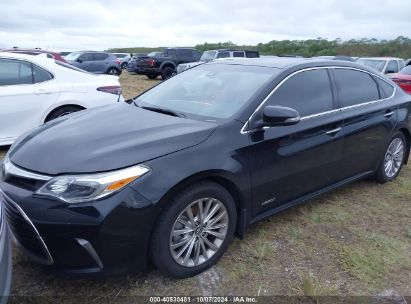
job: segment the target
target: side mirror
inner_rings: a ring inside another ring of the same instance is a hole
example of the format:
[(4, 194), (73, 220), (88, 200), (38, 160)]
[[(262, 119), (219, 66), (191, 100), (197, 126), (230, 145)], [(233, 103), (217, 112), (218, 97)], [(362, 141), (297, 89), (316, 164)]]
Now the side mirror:
[(300, 116), (298, 112), (292, 108), (280, 106), (266, 106), (263, 110), (263, 114), (262, 121), (259, 123), (261, 127), (283, 126), (287, 126), (296, 124), (300, 122)]
[(83, 61), (83, 59), (81, 58), (77, 58), (77, 60), (76, 61), (80, 63), (84, 62)]
[(396, 72), (392, 70), (391, 70), (387, 70), (386, 69), (385, 74), (392, 74)]

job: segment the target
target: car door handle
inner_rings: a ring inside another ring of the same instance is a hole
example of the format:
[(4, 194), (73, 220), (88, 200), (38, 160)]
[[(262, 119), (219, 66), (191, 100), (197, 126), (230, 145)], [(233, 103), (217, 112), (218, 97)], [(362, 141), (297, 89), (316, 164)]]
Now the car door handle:
[(340, 127), (333, 129), (324, 133), (328, 134), (326, 135), (330, 135), (332, 136), (336, 134), (337, 133), (343, 129)]
[(35, 91), (34, 90), (34, 94), (38, 95), (43, 94), (50, 94), (53, 92), (43, 89), (39, 89)]
[(394, 111), (389, 111), (391, 110), (387, 111), (384, 115), (384, 117), (389, 118), (394, 114)]

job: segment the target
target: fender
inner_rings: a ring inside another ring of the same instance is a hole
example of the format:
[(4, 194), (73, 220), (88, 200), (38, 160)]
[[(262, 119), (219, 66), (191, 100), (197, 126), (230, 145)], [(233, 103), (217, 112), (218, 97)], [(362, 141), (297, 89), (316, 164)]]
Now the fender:
[(169, 65), (173, 66), (174, 69), (176, 69), (176, 65), (173, 61), (167, 60), (168, 61), (163, 61), (165, 62), (161, 63), (160, 68), (159, 66), (160, 71), (165, 67), (163, 66)]
[(49, 107), (44, 113), (40, 121), (39, 120), (39, 125), (43, 124), (45, 121), (45, 120), (50, 113), (56, 109), (62, 106), (70, 106), (68, 105), (74, 106), (78, 106), (83, 108), (87, 110), (88, 106), (85, 102), (77, 100), (62, 100), (58, 102)]

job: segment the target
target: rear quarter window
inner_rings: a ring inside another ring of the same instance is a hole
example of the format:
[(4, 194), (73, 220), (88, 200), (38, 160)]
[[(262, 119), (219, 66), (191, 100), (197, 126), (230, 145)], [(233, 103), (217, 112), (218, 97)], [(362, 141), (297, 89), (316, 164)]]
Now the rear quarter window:
[(382, 99), (389, 98), (394, 92), (394, 87), (386, 81), (385, 81), (378, 77), (374, 77), (378, 85), (380, 92), (380, 98)]

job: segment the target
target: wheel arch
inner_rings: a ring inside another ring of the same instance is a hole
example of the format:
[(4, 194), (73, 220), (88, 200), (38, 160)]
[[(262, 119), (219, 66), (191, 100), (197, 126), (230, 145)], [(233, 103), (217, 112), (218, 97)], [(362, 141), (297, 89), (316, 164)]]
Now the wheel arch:
[(43, 119), (43, 123), (47, 121), (47, 120), (50, 116), (53, 113), (58, 110), (65, 107), (76, 107), (80, 109), (80, 110), (84, 110), (87, 108), (84, 106), (79, 104), (73, 103), (66, 103), (68, 104), (64, 104), (60, 105), (48, 110), (47, 113)]
[(169, 67), (174, 68), (172, 69), (176, 70), (176, 66), (174, 62), (170, 61), (167, 61), (163, 62), (160, 66), (160, 70), (161, 72), (164, 68)]
[(230, 176), (230, 172), (227, 172), (223, 170), (208, 170), (210, 171), (205, 171), (194, 174), (186, 178), (178, 183), (170, 189), (167, 192), (158, 202), (162, 208), (172, 197), (185, 188), (194, 184), (204, 181), (210, 181), (215, 183), (221, 186), (227, 190), (230, 194), (235, 202), (237, 217), (237, 221), (236, 234), (242, 238), (245, 232), (247, 226), (246, 215), (246, 199), (241, 193), (239, 188)]
[(408, 162), (410, 152), (411, 144), (411, 133), (409, 129), (405, 127), (402, 127), (397, 130), (403, 133), (406, 139), (407, 143), (406, 154), (404, 159), (404, 163), (407, 164)]

